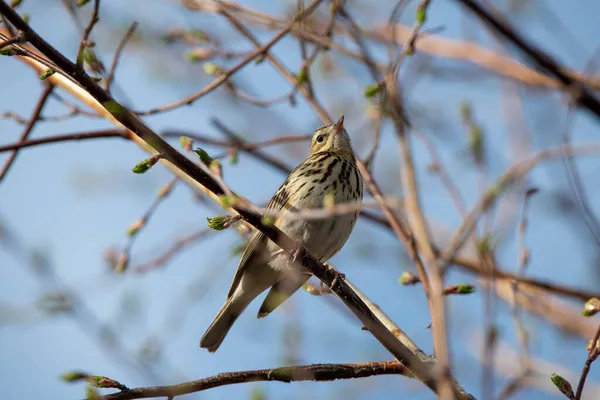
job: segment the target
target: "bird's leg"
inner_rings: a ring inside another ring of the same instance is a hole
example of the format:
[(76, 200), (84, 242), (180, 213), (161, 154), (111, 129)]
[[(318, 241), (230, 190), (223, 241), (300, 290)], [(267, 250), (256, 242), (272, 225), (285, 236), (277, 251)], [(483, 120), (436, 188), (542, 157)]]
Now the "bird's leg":
[(338, 280), (338, 279), (343, 280), (345, 279), (345, 274), (342, 273), (338, 271), (329, 264), (327, 263), (326, 265), (329, 270), (333, 272), (335, 276), (331, 284), (328, 289), (329, 289), (329, 291), (333, 292), (333, 289)]
[(297, 245), (293, 252), (292, 251), (291, 260), (292, 264), (295, 264), (298, 260), (300, 257), (300, 255), (302, 247), (298, 245)]

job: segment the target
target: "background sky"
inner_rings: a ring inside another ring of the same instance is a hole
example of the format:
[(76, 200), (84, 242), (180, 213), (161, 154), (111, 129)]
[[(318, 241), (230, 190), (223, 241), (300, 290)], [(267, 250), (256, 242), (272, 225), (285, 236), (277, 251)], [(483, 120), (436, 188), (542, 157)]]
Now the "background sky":
[[(130, 168), (147, 156), (135, 144), (116, 139), (64, 143), (23, 150), (0, 187), (0, 226), (5, 233), (0, 248), (0, 398), (83, 398), (83, 385), (60, 382), (59, 375), (73, 369), (110, 377), (128, 386), (171, 384), (228, 371), (273, 367), (288, 363), (336, 363), (389, 360), (390, 356), (333, 297), (315, 297), (299, 291), (287, 305), (262, 321), (254, 318), (259, 304), (252, 304), (235, 325), (219, 351), (213, 355), (198, 347), (198, 341), (223, 302), (239, 258), (231, 250), (243, 242), (234, 230), (215, 233), (181, 253), (162, 268), (143, 273), (128, 272), (117, 276), (107, 268), (104, 256), (108, 248), (120, 249), (127, 243), (126, 230), (154, 201), (156, 191), (172, 179), (170, 172), (158, 165), (145, 175), (134, 175)], [(561, 143), (567, 115), (560, 96), (545, 90), (520, 90), (527, 129), (515, 129), (508, 124), (499, 79), (463, 64), (434, 59), (430, 70), (409, 67), (418, 57), (407, 60), (400, 78), (410, 89), (406, 94), (419, 131), (433, 139), (469, 206), (478, 199), (482, 178), (467, 159), (465, 130), (460, 121), (460, 103), (469, 101), (486, 135), (489, 169), (486, 185), (491, 184), (511, 164), (534, 151)], [(171, 28), (202, 29), (220, 38), (228, 49), (247, 50), (252, 47), (230, 29), (223, 19), (212, 14), (192, 13), (176, 2), (160, 0), (134, 1), (102, 0), (100, 21), (93, 35), (100, 56), (108, 66), (119, 38), (133, 20), (140, 22), (138, 34), (124, 54), (117, 72), (114, 96), (137, 111), (176, 101), (210, 83), (201, 65), (188, 63), (184, 57), (189, 45), (166, 46), (159, 38)], [(533, 256), (527, 274), (590, 290), (600, 288), (597, 247), (580, 217), (568, 207), (572, 198), (561, 160), (536, 168), (527, 183), (542, 190), (531, 202), (527, 243)], [(421, 286), (403, 287), (396, 282), (402, 272), (414, 270), (393, 234), (361, 219), (349, 241), (332, 263), (387, 313), (426, 353), (433, 351), (427, 306)], [(322, 124), (300, 96), (296, 108), (283, 104), (266, 109), (234, 101), (227, 92), (220, 90), (186, 107), (144, 119), (154, 130), (179, 129), (222, 138), (209, 120), (216, 117), (251, 141), (310, 132)], [(582, 70), (598, 47), (600, 3), (590, 0), (571, 1), (527, 1), (524, 9), (509, 18), (521, 31), (572, 68)], [(243, 398), (261, 393), (270, 398), (435, 398), (420, 385), (399, 376), (327, 383), (254, 383), (216, 388), (187, 398)], [(317, 93), (336, 120), (342, 112), (357, 153), (365, 157), (372, 143), (372, 133), (364, 115), (368, 103), (360, 93), (372, 83), (364, 67), (335, 54), (332, 58), (339, 73), (332, 76), (314, 68)], [(186, 185), (180, 182), (140, 234), (132, 250), (133, 266), (161, 254), (176, 240), (206, 227), (206, 217), (223, 214), (219, 209), (199, 203)], [(448, 297), (452, 359), (457, 379), (474, 395), (481, 396), (481, 344), (485, 333), (482, 290), (473, 295)], [(585, 339), (560, 332), (540, 318), (525, 314), (523, 320), (529, 333), (532, 356), (549, 364), (549, 372), (569, 371), (578, 376), (585, 360)], [(426, 171), (430, 158), (422, 143), (414, 140), (422, 200), (437, 243), (443, 243), (462, 220), (437, 177)], [(32, 28), (73, 60), (80, 36), (60, 1), (26, 0), (19, 11), (30, 13)], [(28, 117), (41, 89), (38, 77), (15, 58), (0, 57), (0, 110)], [(232, 188), (256, 203), (266, 202), (286, 177), (242, 153), (236, 166), (224, 161), (224, 178)], [(470, 38), (496, 49), (487, 34), (452, 0), (433, 0), (425, 28), (450, 39)], [(508, 196), (494, 221), (494, 233), (499, 238), (498, 263), (516, 272), (518, 257), (514, 221), (520, 205)], [(234, 78), (247, 91), (265, 100), (289, 92), (289, 85), (266, 63), (251, 64)], [(391, 127), (386, 124), (374, 172), (386, 195), (400, 195), (398, 154)], [(500, 332), (499, 362), (508, 370), (518, 368), (518, 344), (510, 307), (498, 300), (493, 319)], [(103, 120), (82, 117), (37, 125), (33, 138), (111, 127)], [(369, 26), (385, 21), (394, 3), (349, 1), (349, 9), (360, 23)], [(577, 160), (592, 210), (599, 213), (598, 158)], [(597, 142), (598, 123), (582, 112), (576, 114), (571, 131), (574, 143)], [(295, 167), (307, 154), (307, 143), (268, 148), (267, 152)], [(285, 39), (273, 49), (292, 71), (301, 62), (296, 41)], [(254, 0), (240, 3), (278, 16), (290, 7), (287, 1)], [(0, 145), (15, 142), (23, 128), (10, 119), (0, 119)], [(55, 293), (67, 293), (77, 300), (70, 314), (47, 309)], [(588, 379), (587, 399), (600, 398), (600, 366), (594, 365)], [(517, 396), (529, 399), (562, 398), (556, 390), (527, 389)], [(448, 283), (478, 283), (475, 277), (457, 272), (449, 274)], [(44, 115), (63, 114), (66, 108), (51, 101)], [(401, 22), (413, 24), (415, 1), (404, 12)], [(494, 375), (496, 392), (508, 381), (505, 372)], [(373, 54), (385, 62), (385, 48), (373, 48)], [(258, 30), (260, 40), (265, 43), (274, 33)], [(206, 146), (211, 155), (221, 152)]]

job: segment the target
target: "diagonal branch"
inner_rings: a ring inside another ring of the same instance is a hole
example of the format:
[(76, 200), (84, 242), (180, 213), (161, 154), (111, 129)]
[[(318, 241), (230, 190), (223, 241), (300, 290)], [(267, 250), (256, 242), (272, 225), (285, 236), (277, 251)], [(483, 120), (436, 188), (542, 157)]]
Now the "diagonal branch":
[[(38, 121), (40, 121), (41, 114), (54, 88), (54, 85), (46, 85), (42, 92), (31, 116), (19, 139), (19, 143), (23, 143), (27, 141), (27, 139), (33, 130)], [(11, 153), (0, 172), (0, 182), (4, 178), (18, 155), (19, 148), (14, 148)]]
[(586, 109), (600, 119), (600, 102), (581, 82), (564, 72), (565, 70), (560, 64), (549, 55), (533, 45), (522, 36), (501, 17), (492, 15), (492, 13), (486, 10), (474, 0), (457, 0), (476, 15), (480, 20), (506, 39), (515, 45), (541, 68), (553, 76), (563, 85), (565, 90), (570, 94), (574, 102), (581, 108)]

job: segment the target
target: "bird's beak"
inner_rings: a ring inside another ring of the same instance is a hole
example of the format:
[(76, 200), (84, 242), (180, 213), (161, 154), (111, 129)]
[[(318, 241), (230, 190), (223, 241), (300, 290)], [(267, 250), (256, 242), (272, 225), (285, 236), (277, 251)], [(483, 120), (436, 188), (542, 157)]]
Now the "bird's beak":
[(343, 128), (344, 116), (342, 115), (340, 119), (336, 122), (333, 128), (333, 134), (336, 135), (341, 132), (342, 132)]

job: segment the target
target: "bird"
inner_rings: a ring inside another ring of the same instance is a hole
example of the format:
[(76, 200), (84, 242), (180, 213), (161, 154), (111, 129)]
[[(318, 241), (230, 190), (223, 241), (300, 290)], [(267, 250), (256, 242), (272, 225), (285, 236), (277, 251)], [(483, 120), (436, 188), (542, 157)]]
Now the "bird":
[[(325, 262), (339, 252), (349, 237), (355, 225), (360, 206), (348, 213), (327, 216), (321, 219), (285, 218), (284, 212), (298, 212), (309, 209), (322, 209), (329, 198), (334, 204), (361, 203), (363, 196), (363, 180), (359, 170), (349, 136), (344, 126), (344, 115), (336, 123), (323, 126), (315, 130), (311, 138), (309, 156), (293, 170), (278, 189), (265, 209), (280, 213), (273, 218), (273, 224), (308, 250), (319, 262)], [(257, 318), (264, 318), (304, 285), (310, 276), (292, 256), (288, 255), (257, 229), (248, 242), (240, 260), (224, 304), (200, 340), (200, 347), (214, 353), (220, 346), (236, 320), (252, 301), (265, 291), (270, 289), (258, 312)]]

